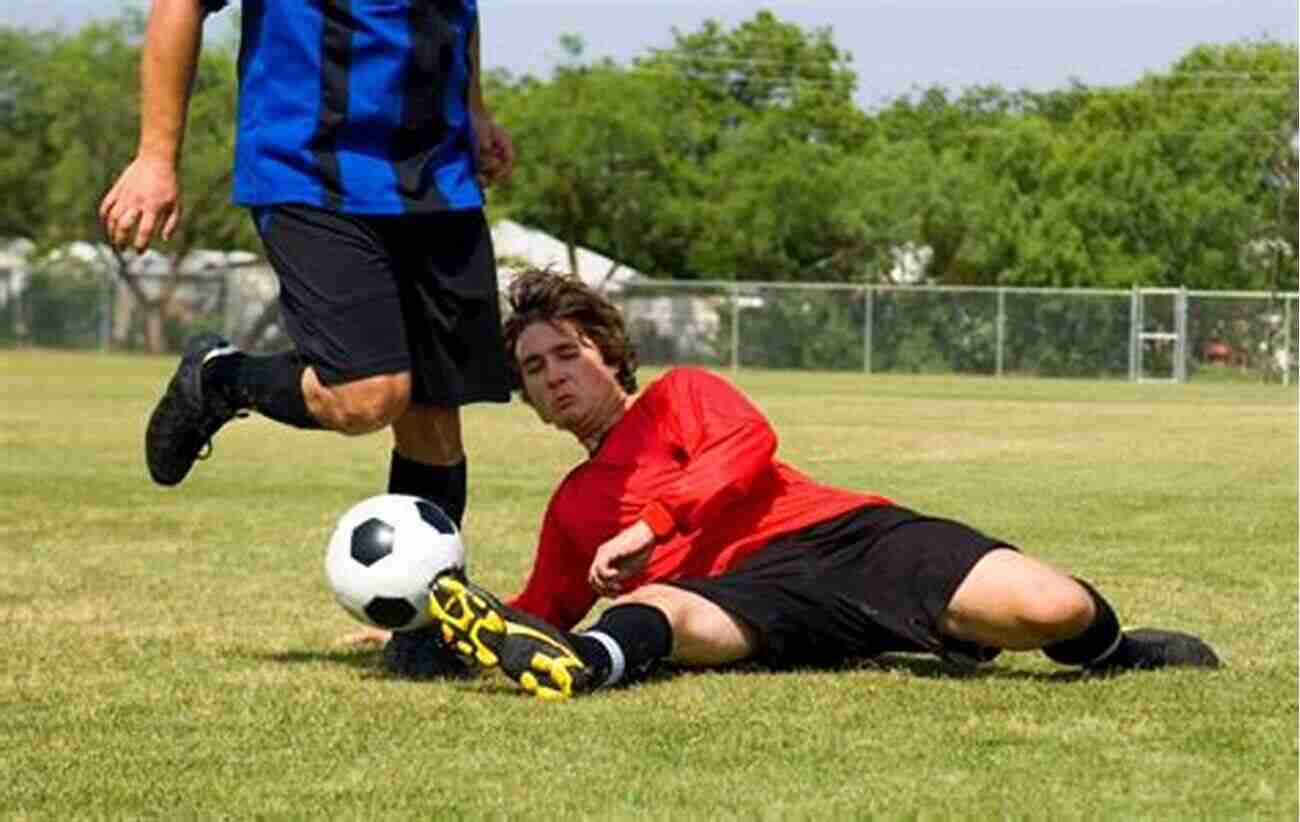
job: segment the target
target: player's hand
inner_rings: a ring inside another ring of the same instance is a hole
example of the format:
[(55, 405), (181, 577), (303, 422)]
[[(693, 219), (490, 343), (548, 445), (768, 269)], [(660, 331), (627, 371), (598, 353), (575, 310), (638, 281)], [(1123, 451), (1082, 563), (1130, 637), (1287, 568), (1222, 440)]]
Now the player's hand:
[(655, 536), (649, 525), (640, 520), (602, 544), (597, 550), (589, 571), (589, 584), (598, 595), (612, 597), (620, 593), (626, 580), (643, 571), (653, 551)]
[(477, 165), (482, 182), (486, 185), (507, 182), (512, 174), (515, 158), (515, 150), (509, 134), (485, 111), (480, 111), (474, 117), (474, 129), (477, 141)]
[(115, 248), (123, 249), (130, 245), (139, 253), (144, 252), (157, 232), (163, 240), (169, 239), (177, 226), (181, 215), (179, 185), (174, 165), (168, 161), (137, 157), (123, 172), (100, 204), (99, 215), (108, 240)]

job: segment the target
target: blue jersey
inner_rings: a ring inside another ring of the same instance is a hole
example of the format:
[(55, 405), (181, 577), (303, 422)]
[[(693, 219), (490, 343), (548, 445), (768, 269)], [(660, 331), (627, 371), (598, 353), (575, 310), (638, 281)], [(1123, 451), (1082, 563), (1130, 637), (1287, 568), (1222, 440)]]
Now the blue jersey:
[[(470, 41), (477, 22), (477, 0), (243, 0), (234, 186), (234, 202), (249, 206), (300, 203), (348, 213), (381, 215), (480, 208), (484, 202), (475, 175), (472, 126), (467, 108), (471, 69)], [(200, 0), (209, 11), (223, 7), (228, 0)]]

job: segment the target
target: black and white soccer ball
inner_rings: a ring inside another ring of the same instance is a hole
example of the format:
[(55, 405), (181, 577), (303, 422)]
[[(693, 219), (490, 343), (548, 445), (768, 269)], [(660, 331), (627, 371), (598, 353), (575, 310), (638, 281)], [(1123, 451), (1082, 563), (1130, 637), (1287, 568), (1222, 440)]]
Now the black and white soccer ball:
[(431, 622), (428, 606), (430, 583), (443, 572), (465, 570), (465, 552), (459, 532), (447, 514), (429, 500), (409, 495), (385, 494), (363, 500), (341, 515), (324, 555), (326, 576), (335, 596), (346, 611), (361, 622), (391, 630), (411, 630)]

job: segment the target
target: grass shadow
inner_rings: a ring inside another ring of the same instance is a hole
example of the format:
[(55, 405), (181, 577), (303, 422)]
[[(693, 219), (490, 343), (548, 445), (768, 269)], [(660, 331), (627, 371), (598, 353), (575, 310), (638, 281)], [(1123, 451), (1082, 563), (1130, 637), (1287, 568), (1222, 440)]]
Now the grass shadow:
[[(756, 662), (743, 662), (712, 670), (716, 673), (759, 674), (778, 676), (785, 674), (816, 673), (903, 672), (924, 679), (954, 679), (1071, 682), (1094, 677), (1098, 675), (1074, 668), (1051, 671), (1033, 671), (999, 666), (996, 661), (983, 664), (977, 667), (968, 667), (932, 656), (920, 654), (888, 653), (873, 657), (849, 659), (843, 662), (820, 665), (808, 665), (787, 669), (773, 669)], [(669, 669), (661, 675), (667, 676), (689, 674), (699, 669)]]
[[(708, 673), (723, 675), (761, 675), (776, 676), (805, 673), (901, 672), (924, 679), (1039, 681), (1068, 683), (1095, 678), (1099, 675), (1072, 668), (1052, 671), (1035, 671), (999, 666), (995, 661), (975, 668), (964, 667), (933, 656), (890, 653), (870, 658), (848, 660), (843, 663), (775, 670), (756, 662), (742, 662), (719, 668), (707, 669)], [(341, 647), (328, 649), (305, 649), (271, 652), (239, 650), (229, 654), (260, 663), (270, 662), (285, 665), (337, 665), (357, 669), (364, 677), (404, 682), (449, 681), (445, 678), (421, 678), (398, 676), (383, 666), (378, 648)], [(506, 694), (529, 696), (505, 677), (491, 671), (451, 679), (484, 694)], [(661, 665), (647, 676), (645, 683), (664, 682), (706, 671), (701, 669)]]
[(1033, 671), (999, 666), (995, 660), (971, 669), (934, 657), (918, 655), (887, 654), (872, 659), (857, 662), (856, 669), (876, 669), (884, 671), (902, 671), (921, 678), (936, 679), (992, 679), (999, 680), (1072, 682), (1097, 676), (1078, 668), (1066, 668), (1050, 671)]
[(264, 663), (269, 662), (285, 665), (315, 665), (326, 664), (343, 666), (382, 673), (383, 670), (378, 649), (360, 648), (339, 648), (335, 649), (302, 649), (271, 652), (242, 650), (234, 651), (229, 655)]
[(233, 651), (228, 654), (261, 664), (270, 663), (294, 666), (327, 664), (348, 667), (359, 671), (363, 679), (375, 679), (403, 683), (416, 683), (447, 682), (456, 683), (484, 693), (498, 692), (524, 694), (520, 689), (503, 676), (496, 676), (491, 672), (470, 672), (464, 676), (441, 676), (419, 677), (399, 675), (387, 669), (383, 664), (381, 648), (376, 647), (342, 647), (326, 649), (302, 649), (272, 652), (250, 651), (243, 649)]

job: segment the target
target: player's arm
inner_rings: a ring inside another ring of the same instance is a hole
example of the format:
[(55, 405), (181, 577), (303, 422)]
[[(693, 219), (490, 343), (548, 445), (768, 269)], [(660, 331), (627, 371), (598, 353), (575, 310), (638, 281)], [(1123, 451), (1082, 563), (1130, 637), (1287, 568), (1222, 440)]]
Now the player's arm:
[(777, 435), (764, 415), (740, 392), (721, 378), (703, 371), (693, 371), (678, 378), (658, 400), (653, 411), (659, 416), (661, 433), (684, 455), (683, 467), (677, 479), (643, 512), (642, 519), (660, 539), (674, 532), (690, 533), (707, 522), (730, 502), (749, 493), (754, 484), (770, 471), (777, 445)]
[(474, 29), (470, 41), (470, 67), (469, 106), (477, 139), (478, 167), (486, 183), (506, 182), (512, 174), (515, 157), (514, 146), (506, 130), (497, 123), (487, 108), (482, 89), (480, 51), (480, 25), (476, 16)]
[(208, 11), (220, 7), (222, 0), (154, 0), (149, 14), (141, 60), (141, 124), (137, 155), (101, 202), (99, 213), (109, 239), (117, 248), (129, 244), (142, 253), (157, 231), (165, 241), (172, 235), (180, 218), (180, 190), (176, 169), (182, 144), (190, 93), (201, 46), (202, 25)]

